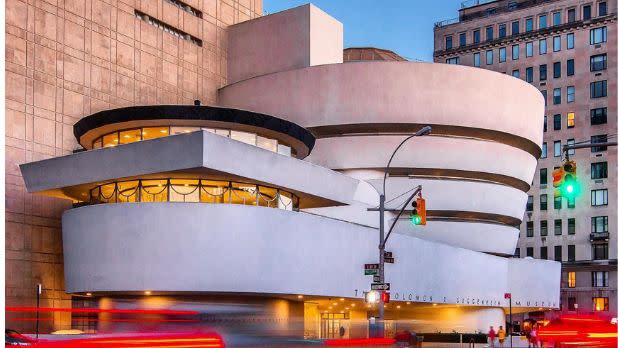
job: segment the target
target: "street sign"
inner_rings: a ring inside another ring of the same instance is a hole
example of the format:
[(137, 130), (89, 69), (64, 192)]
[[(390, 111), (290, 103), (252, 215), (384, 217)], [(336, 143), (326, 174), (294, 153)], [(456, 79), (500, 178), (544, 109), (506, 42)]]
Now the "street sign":
[(387, 258), (393, 258), (393, 256), (392, 252), (385, 251), (384, 253), (384, 257)]
[(393, 264), (394, 262), (394, 258), (390, 257), (385, 257), (384, 260), (385, 263), (389, 263)]
[(504, 296), (505, 299), (511, 299), (511, 293), (505, 293)]
[(374, 275), (374, 276), (378, 274), (378, 270), (376, 269), (365, 269), (364, 272), (365, 275)]
[(371, 286), (371, 290), (390, 290), (390, 283), (372, 283)]
[(375, 270), (373, 269), (378, 270), (379, 268), (379, 264), (365, 264), (364, 267), (365, 270)]
[(373, 275), (373, 282), (376, 283), (380, 282), (380, 276), (378, 275)]

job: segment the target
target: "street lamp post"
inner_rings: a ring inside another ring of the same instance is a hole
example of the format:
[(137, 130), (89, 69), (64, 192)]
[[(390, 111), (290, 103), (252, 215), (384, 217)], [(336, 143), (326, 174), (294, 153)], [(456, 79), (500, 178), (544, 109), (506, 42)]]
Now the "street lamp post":
[[(425, 126), (415, 133), (404, 139), (395, 149), (390, 158), (384, 171), (383, 185), (379, 198), (379, 216), (380, 220), (379, 227), (379, 236), (380, 240), (379, 247), (379, 274), (380, 284), (385, 282), (384, 262), (385, 244), (386, 242), (384, 232), (385, 193), (385, 183), (391, 163), (396, 153), (402, 146), (406, 142), (410, 139), (416, 136), (423, 136), (428, 134), (432, 131), (430, 126)], [(384, 303), (380, 295), (379, 308), (379, 319), (378, 326), (379, 336), (384, 337)], [(405, 206), (411, 201), (411, 197), (414, 197), (418, 191), (418, 188), (406, 202), (398, 217), (398, 219)], [(391, 230), (389, 230), (389, 235)]]

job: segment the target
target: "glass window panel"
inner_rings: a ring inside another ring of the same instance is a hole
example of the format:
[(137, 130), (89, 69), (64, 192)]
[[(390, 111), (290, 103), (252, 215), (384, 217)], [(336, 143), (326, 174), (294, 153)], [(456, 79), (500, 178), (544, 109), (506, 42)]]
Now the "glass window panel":
[(279, 201), (277, 189), (267, 187), (259, 186), (258, 205), (268, 207), (278, 207)]
[(232, 130), (230, 134), (231, 134), (231, 139), (232, 139), (255, 146), (256, 144), (256, 134), (252, 133), (237, 131)]
[(232, 186), (231, 199), (231, 203), (236, 204), (255, 205), (256, 201), (256, 189), (257, 191), (256, 185), (249, 184), (233, 183)]
[(108, 184), (100, 186), (100, 190), (95, 193), (98, 193), (98, 200), (99, 202), (108, 203), (116, 202), (116, 187), (115, 183), (111, 183), (113, 184)]
[(199, 188), (198, 186), (199, 180), (191, 179), (170, 179), (170, 202), (199, 202)]
[(226, 137), (230, 137), (230, 131), (225, 129), (215, 129), (215, 134), (221, 135)]
[(102, 141), (100, 138), (98, 139), (97, 140), (93, 142), (93, 149), (97, 149), (102, 147)]
[[(543, 39), (539, 40), (539, 54), (542, 55), (546, 54), (547, 52), (547, 43), (546, 39)], [(531, 53), (530, 56), (532, 55)]]
[(167, 127), (146, 127), (142, 129), (142, 139), (145, 140), (153, 139), (168, 136), (169, 132), (169, 127), (165, 126)]
[(170, 134), (173, 135), (189, 133), (193, 132), (201, 130), (200, 129), (200, 127), (196, 127), (176, 126), (172, 126), (174, 127), (170, 127)]
[(164, 202), (168, 200), (168, 193), (167, 180), (162, 179), (160, 180), (142, 180), (141, 184), (140, 199), (141, 202)]
[(568, 272), (568, 287), (570, 288), (574, 288), (576, 285), (576, 273), (574, 272)]
[(139, 202), (138, 195), (138, 181), (126, 181), (124, 182), (118, 182), (117, 184), (118, 190), (117, 194), (118, 202)]
[(553, 51), (556, 52), (560, 51), (561, 49), (561, 37), (559, 36), (555, 36), (553, 39)]
[(554, 12), (553, 15), (553, 25), (556, 26), (561, 24), (561, 13), (559, 12)]
[(104, 136), (102, 141), (103, 147), (112, 147), (118, 145), (118, 135), (117, 133), (113, 133)]
[(141, 129), (131, 129), (133, 130), (129, 130), (121, 131), (119, 133), (119, 140), (120, 144), (126, 144), (141, 141)]
[(291, 157), (291, 147), (282, 144), (278, 144), (277, 152), (282, 155), (288, 156)]
[(223, 181), (201, 180), (200, 202), (207, 203), (230, 203), (230, 192), (229, 185), (230, 185), (228, 181)]
[(266, 149), (273, 152), (277, 152), (277, 140), (273, 139), (265, 138), (266, 137), (257, 136), (257, 146), (261, 148)]
[(575, 125), (575, 113), (571, 112), (570, 111), (567, 115), (567, 127), (569, 128), (573, 128)]
[(292, 210), (295, 208), (293, 203), (293, 199), (294, 197), (290, 193), (283, 191), (279, 191), (279, 195), (278, 208), (286, 210)]

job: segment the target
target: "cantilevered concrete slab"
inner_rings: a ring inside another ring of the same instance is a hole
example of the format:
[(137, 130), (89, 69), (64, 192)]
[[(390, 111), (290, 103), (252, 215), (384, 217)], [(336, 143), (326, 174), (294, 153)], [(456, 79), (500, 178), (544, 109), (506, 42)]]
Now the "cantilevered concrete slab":
[(243, 181), (266, 185), (287, 190), (299, 196), (300, 200), (300, 208), (308, 208), (351, 204), (359, 186), (359, 181), (329, 169), (204, 131), (166, 137), (107, 148), (81, 152), (61, 157), (24, 164), (20, 166), (28, 191), (78, 200), (74, 192), (87, 192), (88, 189), (107, 181), (124, 179), (172, 176), (200, 177)]

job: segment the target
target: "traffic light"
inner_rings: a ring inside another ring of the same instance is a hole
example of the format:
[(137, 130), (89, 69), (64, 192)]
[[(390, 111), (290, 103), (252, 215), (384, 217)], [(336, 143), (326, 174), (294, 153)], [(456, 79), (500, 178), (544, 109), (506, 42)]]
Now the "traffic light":
[(411, 204), (413, 208), (412, 212), (410, 216), (410, 220), (413, 225), (426, 225), (426, 217), (425, 200), (421, 197), (419, 197)]
[(390, 293), (386, 291), (382, 291), (381, 295), (381, 299), (383, 303), (389, 303), (390, 301)]
[(563, 183), (565, 174), (564, 169), (561, 165), (561, 167), (555, 169), (552, 173), (553, 181), (554, 193), (554, 197), (561, 197), (561, 186)]
[(380, 292), (375, 290), (370, 290), (372, 291), (365, 292), (365, 302), (369, 304), (373, 304), (379, 302), (380, 298)]
[(566, 161), (562, 166), (564, 173), (564, 178), (563, 182), (560, 186), (561, 195), (567, 197), (567, 199), (572, 199), (580, 194), (580, 185), (577, 181), (576, 170), (576, 161)]

